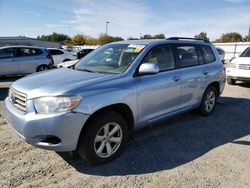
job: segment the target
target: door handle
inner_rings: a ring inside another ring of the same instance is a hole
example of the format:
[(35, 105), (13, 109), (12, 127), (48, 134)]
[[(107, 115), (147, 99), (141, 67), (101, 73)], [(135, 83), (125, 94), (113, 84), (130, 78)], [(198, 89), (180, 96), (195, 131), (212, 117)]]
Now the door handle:
[(173, 79), (174, 81), (178, 81), (182, 78), (179, 76), (174, 76)]
[(207, 73), (209, 72), (204, 70), (202, 73), (205, 75), (209, 74)]

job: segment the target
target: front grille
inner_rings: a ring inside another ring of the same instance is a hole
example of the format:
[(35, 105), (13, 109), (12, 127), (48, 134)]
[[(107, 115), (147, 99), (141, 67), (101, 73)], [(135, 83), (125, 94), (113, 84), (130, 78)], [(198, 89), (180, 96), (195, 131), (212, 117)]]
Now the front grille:
[(27, 97), (26, 94), (20, 92), (12, 88), (10, 88), (9, 91), (9, 98), (14, 107), (20, 111), (26, 113), (26, 101)]
[(250, 64), (239, 64), (238, 67), (238, 69), (249, 70), (250, 70)]

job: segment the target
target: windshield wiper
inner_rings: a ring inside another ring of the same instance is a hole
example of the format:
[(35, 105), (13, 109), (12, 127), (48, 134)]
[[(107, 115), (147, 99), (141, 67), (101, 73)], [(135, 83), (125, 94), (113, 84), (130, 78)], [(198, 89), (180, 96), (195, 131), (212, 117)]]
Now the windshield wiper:
[(77, 70), (88, 72), (95, 73), (97, 72), (92, 70), (86, 69), (79, 69)]

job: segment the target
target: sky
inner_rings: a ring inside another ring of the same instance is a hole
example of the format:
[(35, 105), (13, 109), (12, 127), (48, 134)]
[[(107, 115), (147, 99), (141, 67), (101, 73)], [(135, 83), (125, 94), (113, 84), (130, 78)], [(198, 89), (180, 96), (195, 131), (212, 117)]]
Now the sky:
[(106, 23), (108, 20), (108, 34), (114, 36), (119, 36), (124, 38), (133, 37), (139, 37), (145, 34), (153, 34), (163, 33), (167, 37), (178, 36), (193, 37), (194, 35), (203, 31), (207, 33), (209, 38), (212, 40), (219, 38), (223, 33), (232, 32), (237, 32), (244, 36), (248, 34), (250, 23), (250, 0), (0, 0), (0, 36), (17, 36), (36, 37), (43, 34), (50, 34), (54, 32), (62, 33), (71, 36), (78, 34), (83, 34), (96, 37), (101, 33), (106, 33)]

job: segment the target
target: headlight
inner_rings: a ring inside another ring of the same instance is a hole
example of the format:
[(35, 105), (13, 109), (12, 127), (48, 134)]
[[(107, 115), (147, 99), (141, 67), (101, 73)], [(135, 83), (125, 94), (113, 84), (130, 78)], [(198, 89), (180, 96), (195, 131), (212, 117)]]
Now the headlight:
[(231, 62), (229, 62), (227, 66), (229, 68), (236, 68), (236, 64)]
[(37, 113), (45, 113), (43, 114), (51, 113), (55, 113), (64, 112), (70, 110), (74, 108), (78, 105), (81, 100), (81, 97), (77, 96), (59, 96), (55, 97), (42, 97), (34, 99), (34, 105)]

